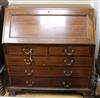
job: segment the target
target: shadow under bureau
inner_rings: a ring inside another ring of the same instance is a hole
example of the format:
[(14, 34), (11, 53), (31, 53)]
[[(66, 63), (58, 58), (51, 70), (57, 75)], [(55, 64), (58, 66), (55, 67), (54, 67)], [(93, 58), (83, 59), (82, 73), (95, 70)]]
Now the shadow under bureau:
[(84, 97), (85, 96), (90, 95), (92, 91), (92, 82), (91, 84), (93, 73), (93, 64), (95, 40), (94, 35), (94, 12), (92, 8), (43, 8), (21, 7), (8, 7), (5, 11), (5, 15), (3, 37), (2, 41), (5, 57), (6, 64), (8, 72), (9, 80), (8, 91), (9, 89), (10, 94), (15, 94), (16, 91), (30, 90), (31, 91), (74, 91), (82, 93)]

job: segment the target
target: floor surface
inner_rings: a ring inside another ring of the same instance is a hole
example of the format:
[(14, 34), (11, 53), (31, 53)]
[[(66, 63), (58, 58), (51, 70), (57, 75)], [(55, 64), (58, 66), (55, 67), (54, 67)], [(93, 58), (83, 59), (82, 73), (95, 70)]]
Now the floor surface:
[[(21, 98), (19, 97), (24, 98), (84, 98), (80, 95), (76, 95), (62, 94), (52, 94), (38, 93), (18, 93), (17, 92), (16, 97)], [(6, 93), (4, 98), (8, 97), (8, 92)], [(0, 98), (1, 98), (1, 97), (0, 96)], [(11, 98), (12, 98), (12, 97), (11, 96)]]

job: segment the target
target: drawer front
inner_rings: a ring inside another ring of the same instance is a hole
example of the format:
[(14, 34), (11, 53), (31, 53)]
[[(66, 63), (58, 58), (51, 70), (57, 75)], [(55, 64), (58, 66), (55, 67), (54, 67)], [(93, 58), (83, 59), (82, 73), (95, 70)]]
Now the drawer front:
[(9, 55), (47, 55), (48, 51), (47, 53), (48, 48), (45, 46), (33, 46), (25, 45), (27, 46), (21, 45), (23, 46), (19, 46), (15, 45), (17, 46), (7, 46), (6, 45), (5, 50), (8, 56)]
[(49, 50), (49, 55), (61, 55), (74, 56), (90, 56), (91, 55), (90, 52), (90, 47), (86, 46), (81, 47), (83, 46), (53, 46), (55, 47), (50, 47)]
[(63, 55), (67, 56), (65, 55), (70, 56), (88, 56), (92, 55), (91, 52), (91, 47), (87, 46), (38, 46), (24, 45), (20, 46), (19, 44), (18, 46), (16, 45), (17, 46), (13, 45), (11, 46), (5, 46), (5, 50), (8, 56), (9, 55), (31, 55), (29, 54), (36, 55)]
[(65, 56), (62, 57), (58, 56), (60, 57), (54, 56), (56, 57), (52, 56), (51, 57), (49, 56), (50, 57), (44, 56), (32, 56), (30, 59), (30, 56), (9, 56), (5, 57), (8, 59), (6, 59), (7, 65), (26, 65), (30, 66), (28, 65), (36, 66), (34, 65), (38, 66), (36, 65), (41, 66), (91, 66), (92, 62), (92, 58), (88, 57), (63, 57)]
[(23, 67), (19, 66), (21, 67), (15, 66), (10, 66), (8, 69), (9, 76), (13, 76), (18, 77), (20, 76), (25, 77), (23, 76), (28, 77), (34, 77), (32, 78), (37, 77), (56, 77), (54, 78), (61, 77), (67, 77), (65, 78), (70, 77), (75, 77), (86, 78), (90, 79), (91, 69), (89, 68), (83, 68), (85, 67), (81, 68), (75, 68), (77, 67), (73, 68), (71, 68), (67, 67), (69, 68), (63, 67), (29, 67), (31, 68), (27, 67)]
[(37, 78), (31, 79), (33, 78), (29, 79), (31, 78), (19, 77), (10, 77), (10, 84), (11, 86), (26, 87), (37, 87), (41, 88), (41, 87), (45, 88), (49, 87), (47, 88), (89, 88), (89, 80), (88, 79), (80, 78), (71, 78), (67, 79), (61, 78)]

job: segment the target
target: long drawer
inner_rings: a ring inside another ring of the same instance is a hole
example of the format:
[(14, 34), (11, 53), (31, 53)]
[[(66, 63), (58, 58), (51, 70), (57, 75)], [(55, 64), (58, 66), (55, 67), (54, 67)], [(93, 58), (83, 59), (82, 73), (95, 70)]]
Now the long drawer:
[(66, 67), (68, 68), (64, 67), (27, 67), (19, 66), (21, 67), (15, 66), (9, 66), (8, 69), (9, 76), (13, 76), (17, 77), (21, 76), (24, 77), (25, 76), (30, 77), (34, 77), (32, 78), (37, 77), (56, 77), (54, 78), (63, 77), (75, 77), (86, 78), (90, 79), (91, 69), (92, 68), (88, 68), (80, 67), (82, 68), (76, 67), (71, 67), (73, 68)]
[(6, 56), (7, 60), (6, 58), (7, 65), (31, 65), (36, 66), (34, 65), (38, 66), (36, 65), (43, 66), (91, 66), (92, 62), (92, 58), (88, 57), (68, 57), (62, 56), (64, 57), (58, 56), (47, 56), (49, 57), (45, 56), (32, 56), (31, 59), (29, 55), (28, 57), (26, 56)]
[(45, 87), (54, 88), (56, 87), (57, 88), (88, 88), (90, 84), (89, 85), (89, 80), (84, 78), (67, 78), (69, 79), (61, 78), (34, 78), (20, 77), (10, 77), (10, 84), (11, 86), (24, 87), (38, 87), (41, 88), (39, 87), (47, 88)]

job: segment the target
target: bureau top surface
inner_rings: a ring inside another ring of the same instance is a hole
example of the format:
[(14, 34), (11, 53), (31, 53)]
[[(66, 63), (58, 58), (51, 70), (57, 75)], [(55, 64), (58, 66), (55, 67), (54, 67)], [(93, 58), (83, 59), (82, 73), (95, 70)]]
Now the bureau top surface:
[(10, 8), (6, 8), (5, 12), (4, 23), (3, 36), (2, 43), (5, 44), (14, 44), (12, 43), (19, 44), (94, 44), (95, 37), (94, 36), (94, 14), (93, 9), (87, 8), (31, 8), (33, 7), (27, 8), (17, 8), (8, 7)]

